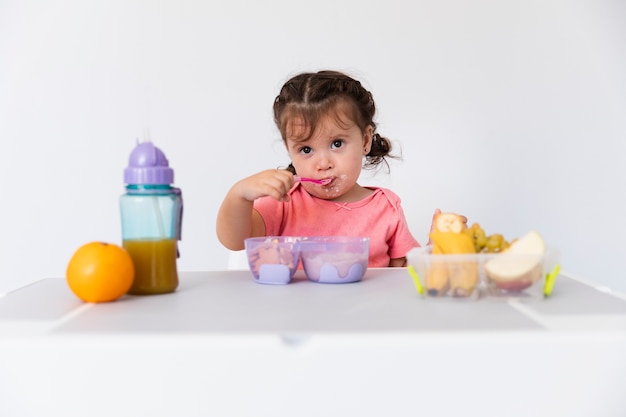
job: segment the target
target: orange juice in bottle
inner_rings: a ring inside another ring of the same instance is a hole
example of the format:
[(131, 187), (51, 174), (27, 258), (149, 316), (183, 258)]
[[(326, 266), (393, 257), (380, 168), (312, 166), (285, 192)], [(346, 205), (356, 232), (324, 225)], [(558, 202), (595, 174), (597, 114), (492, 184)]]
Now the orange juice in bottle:
[(135, 267), (135, 279), (128, 294), (161, 294), (175, 291), (179, 283), (177, 269), (178, 249), (177, 245), (181, 235), (182, 215), (182, 197), (180, 189), (172, 187), (173, 179), (173, 170), (169, 167), (169, 163), (162, 151), (150, 142), (138, 143), (130, 156), (128, 166), (123, 173), (126, 186), (126, 193), (120, 197), (120, 203), (122, 226), (123, 247), (129, 252)]
[(132, 239), (123, 241), (123, 246), (130, 254), (135, 267), (135, 276), (134, 281), (128, 293), (131, 294), (155, 294), (172, 292), (178, 287), (178, 277), (176, 261), (177, 253), (177, 241), (174, 239)]

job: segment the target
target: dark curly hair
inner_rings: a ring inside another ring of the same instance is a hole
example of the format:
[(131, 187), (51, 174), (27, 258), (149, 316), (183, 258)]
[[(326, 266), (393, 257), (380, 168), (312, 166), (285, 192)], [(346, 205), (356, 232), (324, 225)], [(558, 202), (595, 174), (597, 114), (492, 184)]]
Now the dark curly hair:
[[(291, 78), (284, 84), (273, 104), (274, 120), (285, 143), (288, 120), (294, 117), (301, 118), (309, 129), (308, 137), (302, 139), (307, 140), (312, 134), (319, 119), (333, 111), (342, 100), (349, 105), (351, 119), (355, 122), (363, 133), (366, 129), (370, 125), (374, 131), (370, 150), (366, 157), (364, 168), (373, 168), (384, 162), (389, 169), (388, 161), (384, 157), (398, 158), (391, 153), (391, 144), (390, 140), (376, 133), (376, 124), (373, 119), (376, 111), (375, 104), (371, 93), (363, 87), (360, 82), (341, 72), (324, 70), (314, 73), (302, 73)], [(288, 169), (295, 173), (294, 167), (290, 165)]]

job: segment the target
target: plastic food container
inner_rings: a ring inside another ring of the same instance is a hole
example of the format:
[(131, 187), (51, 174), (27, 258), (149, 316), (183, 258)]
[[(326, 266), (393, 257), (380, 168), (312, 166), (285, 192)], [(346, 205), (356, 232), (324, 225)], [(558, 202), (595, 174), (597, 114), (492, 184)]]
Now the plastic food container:
[(290, 282), (297, 269), (299, 262), (299, 243), (302, 238), (282, 236), (279, 237), (270, 236), (268, 237), (261, 237), (249, 238), (245, 240), (245, 247), (250, 269), (255, 279), (258, 283), (269, 284), (286, 284)]
[(503, 253), (488, 253), (449, 255), (432, 254), (432, 246), (411, 249), (407, 254), (408, 269), (419, 293), (429, 297), (440, 297), (474, 299), (485, 297), (508, 298), (515, 297), (524, 298), (531, 297), (540, 298), (549, 296), (560, 268), (560, 254), (555, 248), (547, 247), (543, 255), (534, 255)]
[(312, 281), (322, 283), (350, 283), (360, 281), (363, 277), (368, 267), (369, 251), (369, 238), (357, 237), (314, 237), (302, 238), (300, 249), (302, 263), (307, 278)]

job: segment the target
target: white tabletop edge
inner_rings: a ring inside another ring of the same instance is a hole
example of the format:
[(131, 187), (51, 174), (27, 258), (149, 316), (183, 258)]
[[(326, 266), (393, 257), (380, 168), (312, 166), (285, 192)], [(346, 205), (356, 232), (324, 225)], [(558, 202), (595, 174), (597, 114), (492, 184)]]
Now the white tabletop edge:
[(626, 346), (626, 333), (618, 331), (570, 331), (548, 332), (532, 330), (514, 331), (444, 332), (391, 332), (382, 334), (378, 332), (323, 332), (291, 334), (280, 334), (268, 332), (224, 333), (185, 333), (183, 337), (172, 337), (171, 333), (150, 332), (142, 333), (86, 333), (66, 334), (34, 332), (30, 334), (24, 333), (16, 333), (0, 339), (4, 348), (32, 347), (32, 339), (37, 337), (39, 348), (41, 343), (57, 346), (81, 346), (81, 348), (117, 348), (122, 340), (125, 346), (149, 346), (153, 349), (169, 349), (182, 346), (192, 349), (218, 349), (226, 347), (239, 346), (273, 348), (281, 348), (289, 350), (300, 350), (320, 347), (366, 345), (370, 348), (381, 347), (444, 345), (454, 346), (462, 343), (468, 345), (502, 345), (513, 346), (537, 343), (582, 344), (618, 344)]

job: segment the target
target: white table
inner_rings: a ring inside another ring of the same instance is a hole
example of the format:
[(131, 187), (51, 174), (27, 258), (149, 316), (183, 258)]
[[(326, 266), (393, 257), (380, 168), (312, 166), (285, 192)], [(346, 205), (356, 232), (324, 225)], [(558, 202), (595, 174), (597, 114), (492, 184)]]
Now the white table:
[(310, 283), (301, 277), (287, 286), (269, 286), (254, 283), (248, 271), (182, 272), (180, 288), (171, 295), (127, 297), (110, 304), (83, 304), (70, 292), (63, 279), (45, 279), (0, 298), (0, 416), (331, 416), (580, 416), (626, 416), (626, 300), (618, 294), (602, 291), (563, 275), (558, 278), (551, 299), (469, 301), (419, 298), (405, 269), (370, 269), (361, 283), (336, 285)]

